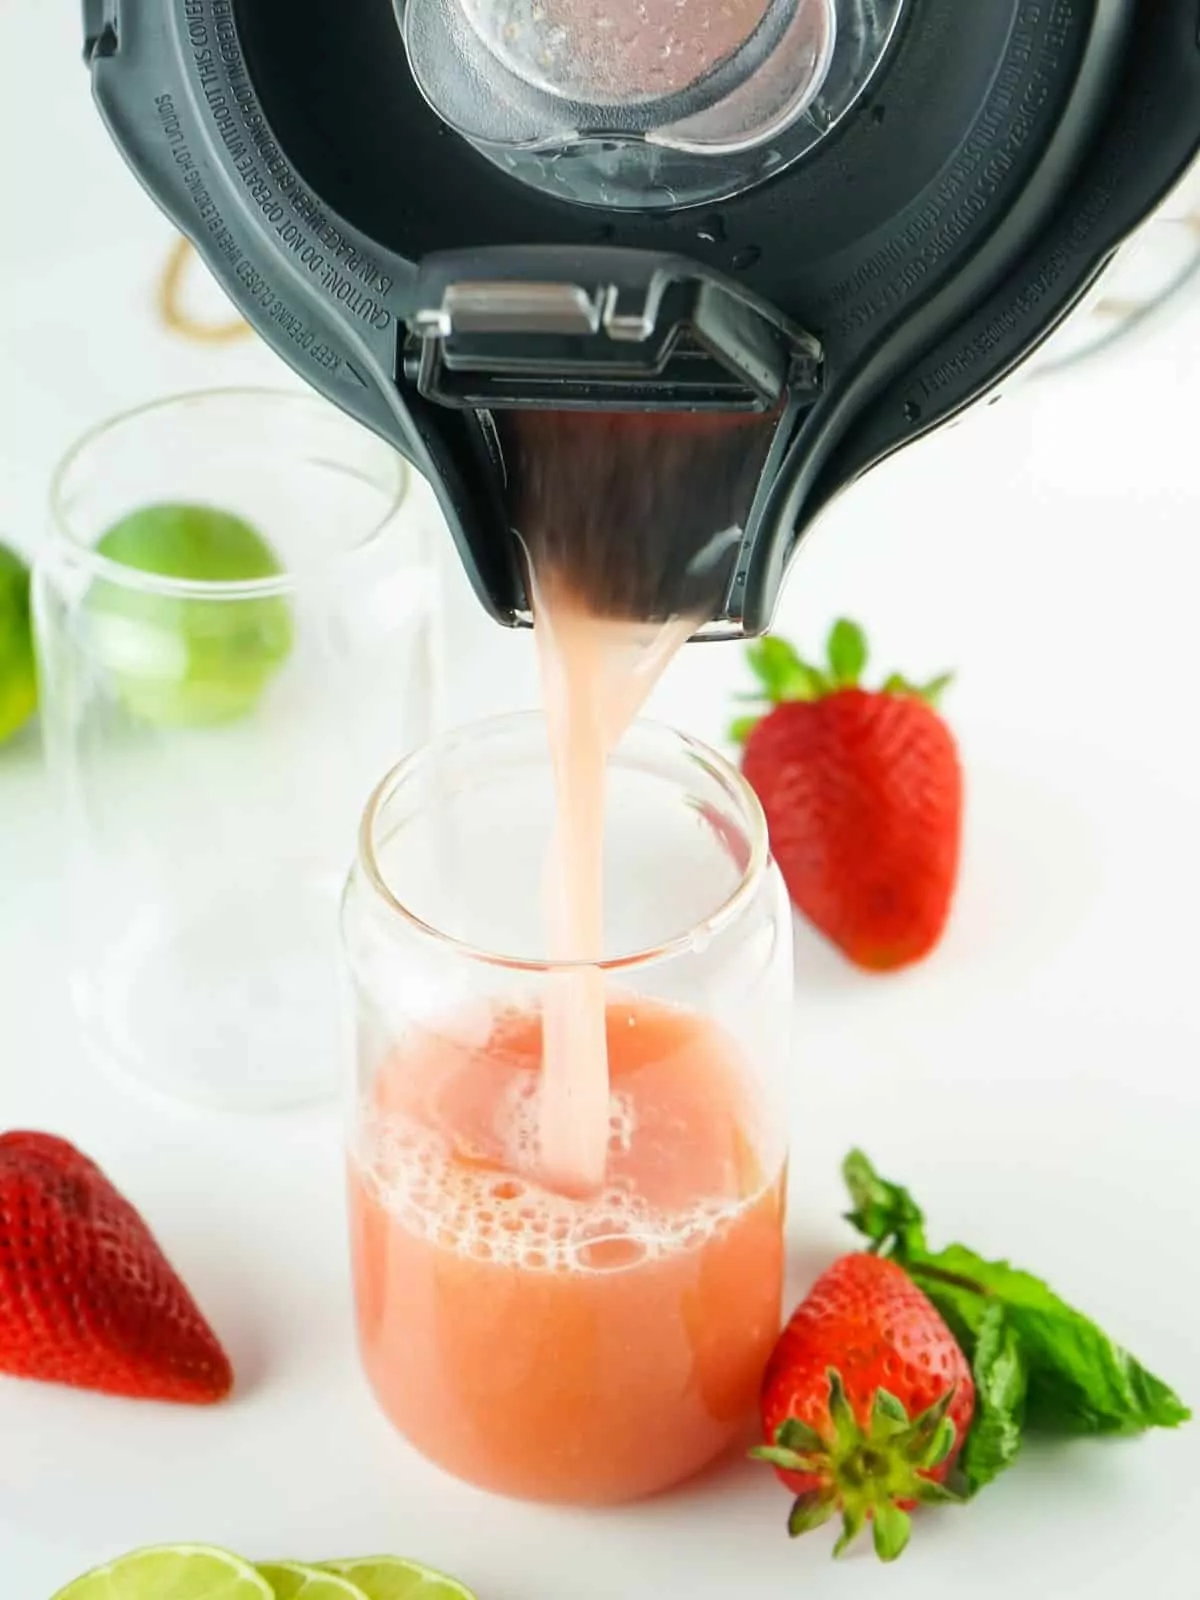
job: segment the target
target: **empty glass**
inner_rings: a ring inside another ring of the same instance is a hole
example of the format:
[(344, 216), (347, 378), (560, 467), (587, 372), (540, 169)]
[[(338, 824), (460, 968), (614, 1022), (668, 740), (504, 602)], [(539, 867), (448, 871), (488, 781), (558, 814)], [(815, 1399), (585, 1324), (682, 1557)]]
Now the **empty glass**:
[(409, 512), (407, 467), (388, 447), (330, 406), (302, 392), (227, 391), (182, 396), (123, 416), (91, 432), (66, 456), (52, 487), (50, 531), (38, 561), (35, 589), (46, 749), (65, 809), (75, 990), (90, 1040), (108, 1062), (171, 1094), (221, 1107), (266, 1109), (316, 1098), (335, 1088), (341, 1039), (336, 906), (364, 795), (381, 769), (430, 734), (436, 689), (437, 583), (422, 518)]
[[(539, 716), (513, 716), (461, 730), (413, 756), (384, 780), (367, 812), (342, 918), (358, 1013), (357, 1068), (349, 1165), (355, 1278), (362, 1356), (380, 1403), (409, 1441), (444, 1468), (495, 1491), (540, 1500), (594, 1504), (652, 1493), (693, 1473), (743, 1435), (779, 1325), (792, 985), (790, 912), (757, 800), (737, 772), (704, 746), (660, 726), (635, 725), (610, 762), (605, 850), (606, 938), (596, 964), (548, 961), (541, 891), (555, 815), (545, 727)], [(581, 1059), (544, 1052), (556, 1007), (596, 1007), (608, 1049), (598, 1098), (575, 1094)], [(555, 1116), (597, 1116), (604, 1177), (584, 1190), (547, 1177), (544, 1156)]]

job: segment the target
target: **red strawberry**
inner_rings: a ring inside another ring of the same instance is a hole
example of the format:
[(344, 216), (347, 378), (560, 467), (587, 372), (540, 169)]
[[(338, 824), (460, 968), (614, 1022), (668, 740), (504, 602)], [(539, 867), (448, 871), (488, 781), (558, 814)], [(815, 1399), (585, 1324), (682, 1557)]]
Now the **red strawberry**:
[(204, 1404), (222, 1399), (232, 1388), (232, 1368), (220, 1344), (135, 1210), (112, 1186), (99, 1169), (66, 1141), (36, 1132), (9, 1132), (0, 1137), (0, 1372), (133, 1397)]
[(963, 796), (961, 770), (954, 737), (934, 707), (949, 678), (918, 689), (895, 677), (876, 693), (859, 687), (868, 654), (863, 634), (854, 624), (841, 620), (830, 635), (828, 671), (808, 667), (784, 641), (765, 638), (750, 649), (750, 662), (761, 682), (770, 710), (761, 720), (747, 719), (734, 725), (733, 736), (746, 742), (742, 769), (764, 805), (774, 854), (796, 907), (856, 964), (871, 971), (895, 970), (925, 958), (939, 942), (948, 919), (959, 866)]
[(753, 1453), (772, 1464), (796, 1497), (788, 1526), (793, 1537), (819, 1526), (841, 1511), (844, 1529), (834, 1554), (841, 1554), (871, 1520), (877, 1554), (887, 1562), (900, 1556), (908, 1541), (912, 1505), (957, 1499), (942, 1486), (966, 1438), (974, 1414), (975, 1388), (967, 1361), (936, 1309), (898, 1265), (874, 1255), (856, 1254), (840, 1259), (820, 1278), (785, 1328), (767, 1367), (762, 1390), (762, 1418), (767, 1445)]

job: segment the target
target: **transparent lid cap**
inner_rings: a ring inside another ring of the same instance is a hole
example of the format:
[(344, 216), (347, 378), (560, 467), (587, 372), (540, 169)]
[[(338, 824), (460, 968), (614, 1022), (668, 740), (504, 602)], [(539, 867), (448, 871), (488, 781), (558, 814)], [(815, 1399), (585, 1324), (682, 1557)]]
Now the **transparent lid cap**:
[(515, 176), (571, 200), (612, 207), (678, 206), (733, 194), (797, 158), (835, 124), (861, 93), (887, 47), (905, 0), (397, 0), (410, 66), (422, 92), (442, 119)]

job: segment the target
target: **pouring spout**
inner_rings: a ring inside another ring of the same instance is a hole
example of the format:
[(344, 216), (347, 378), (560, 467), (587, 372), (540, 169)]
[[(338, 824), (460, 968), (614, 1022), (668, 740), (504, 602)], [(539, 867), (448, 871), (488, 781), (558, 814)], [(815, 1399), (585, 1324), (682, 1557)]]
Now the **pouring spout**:
[(495, 419), (506, 466), (508, 515), (529, 569), (595, 615), (621, 622), (665, 623), (690, 618), (698, 630), (719, 618), (730, 621), (735, 577), (743, 559), (755, 499), (779, 421), (779, 413), (528, 411), (500, 412)]
[[(436, 413), (468, 415), (485, 442), (503, 506), (502, 524), (484, 538), (501, 538), (523, 574), (530, 563), (598, 615), (625, 621), (663, 622), (690, 617), (703, 637), (736, 637), (746, 632), (745, 573), (763, 529), (764, 482), (795, 417), (822, 393), (825, 365), (820, 343), (745, 289), (694, 262), (644, 251), (527, 246), (428, 258), (421, 266), (401, 360), (405, 386)], [(518, 626), (532, 617), (527, 580), (523, 603), (507, 607)]]

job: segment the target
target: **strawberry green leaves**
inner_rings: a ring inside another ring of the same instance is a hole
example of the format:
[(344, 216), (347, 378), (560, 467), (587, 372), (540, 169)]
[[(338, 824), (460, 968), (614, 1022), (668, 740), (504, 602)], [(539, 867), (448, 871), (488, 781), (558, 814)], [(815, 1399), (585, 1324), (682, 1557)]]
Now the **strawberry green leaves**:
[(834, 624), (828, 641), (827, 652), (831, 675), (839, 687), (857, 687), (866, 668), (868, 657), (868, 648), (865, 635), (859, 625), (842, 618)]
[(910, 690), (920, 698), (935, 708), (939, 707), (946, 692), (955, 681), (955, 673), (945, 673), (935, 678), (926, 685)]
[[(827, 639), (825, 665), (818, 667), (804, 660), (789, 642), (773, 636), (764, 637), (747, 647), (746, 660), (759, 685), (754, 692), (739, 695), (737, 699), (758, 707), (758, 714), (740, 717), (729, 727), (730, 740), (744, 745), (762, 715), (773, 707), (794, 702), (811, 703), (838, 692), (861, 688), (869, 657), (868, 642), (860, 625), (843, 618), (835, 622)], [(922, 687), (897, 674), (890, 676), (880, 692), (917, 697), (936, 707), (953, 678), (947, 673)]]
[(956, 1443), (956, 1428), (948, 1413), (954, 1397), (953, 1389), (913, 1420), (901, 1402), (882, 1388), (876, 1392), (867, 1427), (861, 1426), (850, 1404), (841, 1375), (831, 1368), (828, 1373), (830, 1438), (794, 1418), (781, 1424), (774, 1442), (751, 1451), (752, 1458), (811, 1478), (814, 1486), (800, 1494), (793, 1503), (788, 1526), (793, 1538), (822, 1526), (840, 1509), (843, 1528), (833, 1554), (840, 1557), (871, 1523), (876, 1553), (885, 1563), (899, 1558), (909, 1542), (911, 1524), (906, 1505), (960, 1503), (961, 1496), (928, 1478), (950, 1455)]
[(908, 1191), (881, 1178), (860, 1151), (847, 1157), (842, 1171), (854, 1206), (847, 1219), (866, 1237), (873, 1252), (886, 1255), (902, 1267), (942, 1314), (971, 1363), (977, 1388), (976, 1416), (958, 1468), (967, 1493), (977, 1492), (1015, 1461), (1024, 1434), (1133, 1435), (1155, 1427), (1175, 1427), (1189, 1419), (1190, 1412), (1174, 1392), (1041, 1280), (1004, 1262), (991, 1262), (958, 1244), (936, 1252), (928, 1250), (921, 1210)]
[(734, 743), (745, 744), (761, 718), (771, 707), (790, 702), (813, 702), (831, 691), (831, 684), (821, 672), (804, 662), (789, 643), (776, 637), (767, 636), (750, 645), (747, 651), (747, 661), (759, 684), (758, 690), (736, 698), (759, 707), (757, 713), (736, 719), (729, 729), (729, 737)]
[(814, 1491), (797, 1497), (793, 1504), (788, 1521), (788, 1530), (791, 1537), (796, 1538), (821, 1527), (833, 1517), (836, 1511), (836, 1497), (827, 1491)]
[(775, 704), (798, 700), (813, 700), (830, 691), (831, 682), (821, 670), (803, 661), (789, 642), (769, 635), (749, 647), (747, 657), (752, 670), (761, 683), (761, 691), (754, 697)]
[(911, 1520), (907, 1513), (893, 1506), (880, 1507), (874, 1519), (874, 1544), (876, 1553), (881, 1561), (889, 1563), (899, 1558), (908, 1545), (911, 1533)]
[(887, 679), (883, 687), (883, 692), (888, 694), (908, 696), (922, 700), (934, 708), (938, 708), (946, 691), (954, 681), (954, 674), (948, 673), (939, 676), (924, 686), (915, 684), (901, 675), (895, 673)]
[(1002, 1304), (1028, 1370), (1026, 1426), (1031, 1431), (1082, 1436), (1136, 1434), (1152, 1427), (1173, 1427), (1189, 1419), (1190, 1412), (1170, 1389), (1103, 1333), (1092, 1321), (1058, 1297), (1043, 1281), (1004, 1262), (989, 1262), (958, 1244), (935, 1254), (914, 1256), (899, 1262), (937, 1306), (962, 1342), (964, 1337), (978, 1345), (990, 1306)]

